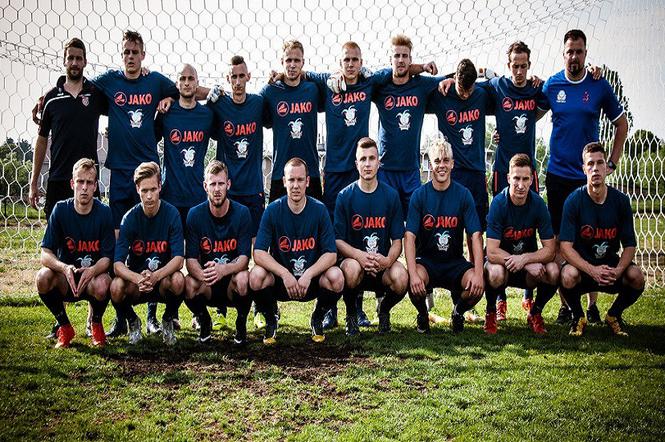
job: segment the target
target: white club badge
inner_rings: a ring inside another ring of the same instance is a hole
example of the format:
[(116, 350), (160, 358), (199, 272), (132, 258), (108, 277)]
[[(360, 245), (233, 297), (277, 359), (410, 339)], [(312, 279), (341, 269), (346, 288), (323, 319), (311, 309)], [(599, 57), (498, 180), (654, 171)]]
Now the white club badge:
[(290, 135), (292, 139), (299, 139), (302, 137), (302, 133), (303, 123), (301, 118), (299, 118), (294, 121), (289, 122), (288, 124), (291, 130)]
[(447, 251), (450, 245), (450, 237), (451, 237), (447, 230), (442, 233), (438, 233), (435, 235), (437, 238), (437, 247), (439, 251)]
[(305, 270), (306, 261), (304, 256), (301, 256), (297, 259), (291, 259), (291, 261), (293, 265), (293, 275), (297, 277), (301, 277)]
[(160, 260), (156, 257), (151, 257), (146, 259), (147, 266), (149, 271), (153, 272), (157, 270), (158, 269), (160, 264)]
[(471, 145), (473, 142), (473, 130), (474, 130), (471, 126), (467, 126), (463, 128), (458, 131), (462, 134), (462, 143), (465, 145)]
[(557, 95), (556, 99), (557, 103), (565, 103), (567, 98), (566, 94), (564, 90), (560, 90), (557, 94)]
[(402, 131), (411, 129), (410, 128), (411, 115), (408, 109), (403, 112), (401, 112), (396, 115), (396, 118), (398, 119), (398, 123), (399, 129)]
[(181, 152), (183, 155), (183, 163), (185, 167), (193, 167), (195, 162), (195, 150), (194, 146), (190, 146), (190, 147), (186, 149), (182, 149)]
[(594, 245), (593, 248), (595, 256), (598, 259), (605, 257), (609, 244), (606, 242), (602, 242), (604, 243)]
[(86, 255), (82, 258), (77, 258), (77, 261), (80, 261), (81, 265), (81, 268), (88, 268), (92, 266), (93, 262), (92, 258), (90, 255)]
[(355, 125), (357, 121), (357, 111), (353, 105), (350, 106), (350, 107), (343, 110), (341, 112), (344, 118), (345, 125), (348, 127), (351, 126), (355, 126)]
[(142, 109), (138, 109), (134, 111), (128, 111), (128, 113), (130, 120), (130, 124), (132, 128), (139, 128), (142, 126), (143, 118), (144, 117)]
[(378, 243), (379, 237), (378, 237), (376, 232), (373, 232), (370, 236), (366, 236), (362, 239), (366, 242), (366, 251), (369, 253), (377, 253), (378, 251)]
[(515, 132), (518, 134), (523, 134), (526, 132), (527, 128), (526, 124), (528, 120), (526, 114), (522, 114), (519, 116), (512, 117), (515, 122)]
[(233, 143), (236, 149), (236, 154), (238, 158), (246, 158), (248, 154), (248, 139), (244, 138), (240, 140)]

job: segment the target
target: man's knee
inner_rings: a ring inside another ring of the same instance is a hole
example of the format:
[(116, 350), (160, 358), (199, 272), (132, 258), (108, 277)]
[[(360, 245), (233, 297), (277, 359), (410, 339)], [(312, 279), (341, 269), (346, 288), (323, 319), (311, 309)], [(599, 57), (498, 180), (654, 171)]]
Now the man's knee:
[(340, 268), (336, 266), (331, 266), (322, 276), (320, 281), (320, 285), (325, 288), (334, 292), (341, 292), (344, 287), (344, 276)]
[(113, 303), (119, 303), (123, 301), (127, 295), (126, 293), (127, 283), (125, 280), (120, 277), (115, 277), (112, 281), (110, 287), (111, 298)]
[(245, 296), (248, 294), (249, 278), (249, 272), (245, 270), (240, 272), (236, 274), (232, 278), (236, 288), (237, 293), (241, 296)]
[(111, 283), (111, 278), (107, 273), (103, 273), (98, 275), (91, 280), (87, 289), (88, 294), (93, 297), (98, 301), (103, 301), (109, 298), (109, 291)]
[(402, 264), (396, 261), (388, 270), (388, 285), (392, 291), (400, 295), (404, 294), (408, 287), (408, 274), (406, 270)]
[(561, 269), (560, 277), (562, 286), (567, 289), (571, 289), (575, 287), (581, 280), (581, 275), (579, 270), (572, 265), (568, 264)]
[(188, 274), (185, 278), (185, 298), (189, 300), (193, 299), (197, 294), (198, 290), (200, 287), (201, 283), (192, 276)]
[(37, 273), (35, 277), (35, 282), (38, 293), (44, 294), (52, 289), (55, 285), (55, 281), (57, 274), (52, 270), (46, 267), (42, 267)]
[(500, 287), (506, 284), (507, 280), (507, 272), (504, 266), (496, 264), (487, 263), (485, 267), (487, 282), (491, 287), (496, 288)]
[(632, 288), (636, 290), (643, 290), (645, 286), (645, 276), (641, 269), (635, 265), (630, 265), (627, 269), (625, 273), (625, 279), (627, 284)]
[(259, 266), (255, 265), (249, 273), (249, 286), (252, 291), (256, 291), (264, 289), (268, 284), (268, 278), (269, 274), (265, 269)]
[(545, 271), (544, 282), (550, 285), (559, 285), (560, 271), (559, 266), (554, 262), (550, 262), (545, 265)]
[(363, 274), (363, 270), (358, 261), (352, 258), (346, 258), (341, 263), (340, 267), (342, 271), (344, 279), (348, 288), (356, 288), (361, 283)]

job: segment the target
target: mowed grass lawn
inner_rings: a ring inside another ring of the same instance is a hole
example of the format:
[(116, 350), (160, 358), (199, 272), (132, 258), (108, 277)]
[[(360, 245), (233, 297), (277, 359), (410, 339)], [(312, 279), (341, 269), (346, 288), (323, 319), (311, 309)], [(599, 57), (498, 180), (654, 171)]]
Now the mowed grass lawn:
[[(496, 336), (486, 336), (479, 324), (470, 325), (457, 337), (445, 326), (435, 327), (430, 335), (418, 335), (415, 330), (415, 310), (405, 298), (393, 315), (393, 333), (381, 337), (369, 328), (357, 339), (349, 340), (339, 326), (322, 345), (311, 342), (307, 325), (312, 304), (283, 303), (277, 346), (265, 347), (260, 341), (261, 334), (249, 325), (251, 344), (241, 351), (230, 346), (234, 326), (215, 333), (212, 345), (197, 344), (186, 307), (181, 309), (182, 328), (177, 345), (171, 349), (154, 336), (131, 348), (125, 338), (111, 341), (105, 349), (93, 349), (84, 335), (85, 302), (67, 307), (78, 334), (71, 349), (57, 350), (43, 337), (52, 324), (52, 317), (36, 298), (0, 298), (0, 440), (46, 440), (408, 440), (665, 440), (665, 290), (648, 291), (625, 315), (631, 337), (615, 339), (604, 326), (591, 327), (583, 338), (569, 338), (566, 327), (553, 325), (558, 304), (555, 298), (545, 312), (550, 335), (539, 339), (527, 329), (516, 291), (510, 295), (509, 319)], [(450, 312), (450, 299), (441, 293), (436, 310), (446, 317)], [(600, 304), (603, 315), (613, 298), (601, 296)], [(375, 301), (369, 296), (364, 303), (370, 313)], [(113, 319), (111, 308), (105, 316), (106, 326)]]

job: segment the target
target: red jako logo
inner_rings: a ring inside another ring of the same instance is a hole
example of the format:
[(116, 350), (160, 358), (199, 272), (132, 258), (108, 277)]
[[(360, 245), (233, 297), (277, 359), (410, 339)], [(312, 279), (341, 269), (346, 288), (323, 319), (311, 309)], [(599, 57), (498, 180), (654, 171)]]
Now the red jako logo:
[(173, 129), (170, 133), (169, 137), (172, 144), (176, 145), (180, 143), (182, 139), (182, 137), (181, 132), (177, 129)]
[(422, 222), (423, 226), (426, 230), (430, 230), (434, 228), (435, 222), (435, 220), (433, 216), (429, 214), (428, 214), (423, 217), (423, 221)]
[(502, 102), (502, 107), (504, 111), (508, 112), (512, 110), (514, 105), (513, 100), (509, 97), (505, 97)]
[(127, 102), (127, 98), (124, 92), (117, 92), (114, 96), (114, 101), (116, 105), (120, 106), (124, 106)]
[(291, 243), (288, 237), (284, 236), (283, 236), (279, 238), (278, 244), (280, 251), (285, 252), (289, 252), (291, 248)]
[(352, 218), (352, 228), (355, 230), (361, 230), (363, 226), (363, 220), (362, 216), (358, 215), (354, 215)]
[(135, 240), (137, 241), (134, 241), (131, 248), (132, 252), (136, 255), (141, 255), (143, 254), (145, 249), (144, 244), (144, 242), (140, 240)]
[(205, 237), (201, 239), (200, 244), (200, 249), (202, 253), (207, 255), (208, 254), (212, 252), (212, 244), (210, 240), (206, 237)]

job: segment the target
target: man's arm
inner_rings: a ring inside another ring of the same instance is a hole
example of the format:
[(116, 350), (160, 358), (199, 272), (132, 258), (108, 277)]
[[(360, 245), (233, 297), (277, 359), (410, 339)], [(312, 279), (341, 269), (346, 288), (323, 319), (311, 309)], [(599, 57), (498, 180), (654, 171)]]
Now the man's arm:
[(344, 257), (355, 259), (361, 266), (365, 270), (371, 269), (372, 265), (370, 255), (365, 251), (355, 248), (342, 239), (336, 239), (335, 243), (339, 253)]
[(155, 271), (151, 272), (153, 283), (155, 283), (165, 278), (182, 269), (184, 262), (184, 256), (174, 256), (166, 265)]
[(500, 240), (495, 239), (491, 238), (487, 238), (487, 253), (488, 261), (493, 264), (501, 265), (505, 265), (505, 260), (512, 255), (500, 248)]
[(304, 278), (308, 278), (310, 281), (315, 278), (322, 274), (335, 264), (337, 257), (337, 253), (333, 252), (326, 252), (321, 255), (313, 265), (306, 269), (300, 279)]
[(425, 284), (418, 273), (416, 267), (416, 244), (415, 246), (416, 237), (414, 233), (407, 231), (404, 237), (404, 248), (405, 256), (409, 278), (409, 282), (412, 293), (417, 296), (424, 296), (426, 293), (426, 289)]
[(636, 252), (636, 247), (632, 246), (623, 248), (620, 258), (619, 262), (615, 269), (615, 276), (617, 279), (621, 277), (633, 260)]
[(574, 248), (572, 242), (566, 241), (560, 241), (560, 250), (563, 257), (569, 264), (592, 277), (599, 285), (609, 285), (613, 283), (613, 276), (602, 266), (594, 266), (584, 259)]
[(473, 295), (478, 296), (482, 295), (484, 288), (484, 259), (483, 246), (482, 233), (478, 231), (472, 234), (471, 239), (471, 249), (469, 253), (473, 254), (474, 276), (464, 289), (467, 290)]
[(46, 154), (47, 146), (47, 138), (40, 135), (37, 138), (34, 149), (31, 182), (29, 196), (29, 201), (31, 206), (36, 209), (39, 196), (38, 183), (41, 169), (43, 165)]
[(618, 118), (612, 122), (616, 129), (615, 135), (611, 152), (609, 159), (615, 164), (619, 164), (618, 163), (621, 157), (625, 141), (627, 137), (628, 131), (628, 123), (627, 118), (625, 112)]
[(198, 281), (204, 281), (205, 277), (203, 273), (203, 269), (199, 262), (199, 260), (195, 258), (186, 258), (186, 267), (188, 274)]
[(285, 267), (278, 263), (267, 251), (254, 248), (254, 260), (255, 264), (260, 266), (270, 272), (279, 277), (283, 280), (286, 276), (291, 275), (290, 271)]
[(66, 264), (58, 259), (53, 251), (42, 246), (40, 261), (41, 265), (50, 269), (53, 271), (64, 275), (73, 293), (76, 295), (76, 284), (74, 278), (74, 274), (76, 269), (74, 265)]

